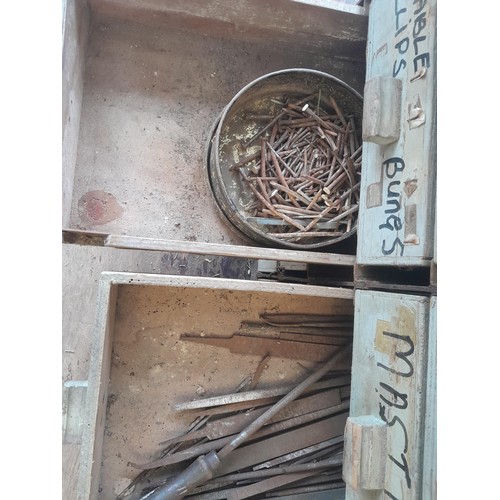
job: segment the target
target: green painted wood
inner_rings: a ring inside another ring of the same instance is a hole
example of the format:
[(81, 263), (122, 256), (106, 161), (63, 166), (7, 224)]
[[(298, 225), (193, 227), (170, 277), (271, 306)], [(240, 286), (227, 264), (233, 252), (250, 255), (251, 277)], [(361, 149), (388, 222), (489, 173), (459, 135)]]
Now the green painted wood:
[[(372, 93), (378, 77), (401, 80), (401, 115), (392, 117), (395, 125), (399, 121), (400, 135), (395, 141), (388, 144), (364, 142), (358, 238), (357, 263), (365, 265), (429, 265), (434, 255), (434, 218), (436, 168), (436, 0), (422, 1), (398, 0), (394, 2), (383, 0), (370, 1), (367, 57), (366, 88)], [(387, 109), (398, 109), (395, 105), (375, 106), (371, 99), (365, 99), (364, 122), (369, 122), (375, 127), (386, 121), (378, 118), (377, 113), (387, 113)], [(380, 130), (380, 137), (386, 133)], [(371, 130), (375, 140), (377, 135)]]
[(355, 293), (355, 312), (350, 417), (374, 415), (388, 424), (386, 453), (379, 460), (385, 460), (385, 472), (384, 489), (371, 491), (360, 488), (355, 489), (348, 485), (346, 491), (346, 500), (384, 500), (388, 498), (400, 500), (422, 500), (422, 464), (427, 363), (427, 338), (429, 323), (429, 298), (409, 295), (362, 290)]

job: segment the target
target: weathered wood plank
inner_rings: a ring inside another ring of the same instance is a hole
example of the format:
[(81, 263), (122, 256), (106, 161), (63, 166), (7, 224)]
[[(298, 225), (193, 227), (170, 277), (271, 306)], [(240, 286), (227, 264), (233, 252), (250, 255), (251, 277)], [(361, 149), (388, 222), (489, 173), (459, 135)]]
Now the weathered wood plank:
[(399, 284), (391, 283), (387, 283), (375, 280), (355, 280), (354, 285), (355, 289), (364, 290), (378, 290), (408, 293), (431, 294), (431, 286), (419, 285)]
[(101, 456), (103, 443), (108, 383), (110, 373), (114, 318), (115, 314), (117, 287), (111, 285), (105, 281), (100, 281), (96, 325), (96, 334), (93, 338), (91, 350), (91, 364), (89, 374), (89, 384), (87, 392), (87, 407), (82, 445), (79, 481), (78, 482), (78, 499), (97, 498), (99, 484), (101, 461), (93, 458)]
[(69, 221), (73, 190), (73, 183), (76, 164), (82, 102), (89, 21), (89, 10), (87, 1), (63, 0), (63, 40), (62, 63), (62, 169), (63, 173), (62, 184), (62, 226), (68, 225)]
[[(195, 17), (199, 22), (212, 23), (217, 22), (232, 26), (236, 25), (239, 29), (263, 31), (263, 37), (290, 34), (295, 34), (298, 44), (305, 47), (322, 46), (328, 42), (334, 44), (337, 56), (353, 57), (366, 40), (367, 20), (364, 8), (356, 5), (350, 5), (343, 1), (293, 0), (273, 0), (273, 11), (269, 11), (269, 3), (265, 0), (239, 0), (238, 2), (224, 1), (209, 5), (203, 0), (194, 0), (188, 6), (183, 0), (171, 0), (166, 3), (161, 0), (150, 0), (146, 2), (138, 0), (90, 0), (90, 5), (95, 12), (124, 19), (134, 18), (148, 23), (157, 22), (166, 16)], [(296, 26), (302, 26), (299, 31)], [(273, 13), (282, 15), (269, 15)]]
[(109, 235), (105, 241), (105, 245), (109, 247), (133, 249), (138, 250), (150, 250), (168, 252), (181, 252), (208, 255), (217, 255), (244, 258), (300, 262), (337, 265), (354, 266), (356, 256), (340, 254), (321, 253), (283, 249), (277, 249), (236, 245), (219, 244), (198, 242), (194, 245), (188, 241), (181, 241), (114, 235)]

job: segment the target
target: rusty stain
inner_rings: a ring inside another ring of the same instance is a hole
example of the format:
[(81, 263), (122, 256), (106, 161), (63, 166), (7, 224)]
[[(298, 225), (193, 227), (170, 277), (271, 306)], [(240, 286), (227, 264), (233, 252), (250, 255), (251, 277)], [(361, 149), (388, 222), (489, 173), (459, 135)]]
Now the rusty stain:
[(389, 356), (390, 363), (396, 363), (396, 351), (398, 346), (394, 339), (384, 334), (384, 332), (391, 332), (400, 335), (408, 335), (414, 344), (416, 341), (416, 312), (412, 309), (406, 306), (398, 305), (396, 316), (393, 316), (390, 321), (378, 319), (376, 323), (376, 329), (374, 342), (375, 348), (379, 353), (383, 353)]
[(405, 181), (404, 190), (404, 191), (408, 198), (415, 192), (418, 186), (417, 185), (417, 179), (410, 179), (412, 180)]
[(393, 340), (382, 333), (385, 331), (391, 331), (395, 328), (390, 322), (383, 320), (378, 319), (376, 324), (375, 343), (375, 349), (379, 352), (385, 353), (389, 355), (392, 354), (391, 361), (393, 361), (394, 357)]
[(107, 223), (120, 217), (123, 212), (123, 208), (112, 194), (99, 190), (94, 191), (89, 191), (80, 198), (78, 202), (78, 211), (80, 219), (86, 224), (91, 225), (99, 225)]
[(373, 59), (377, 58), (380, 55), (386, 55), (388, 51), (388, 47), (387, 43), (385, 43), (376, 51), (373, 57)]
[(411, 244), (415, 245), (419, 245), (420, 241), (418, 235), (414, 234), (408, 234), (410, 235), (406, 236), (403, 242), (405, 245), (409, 245)]

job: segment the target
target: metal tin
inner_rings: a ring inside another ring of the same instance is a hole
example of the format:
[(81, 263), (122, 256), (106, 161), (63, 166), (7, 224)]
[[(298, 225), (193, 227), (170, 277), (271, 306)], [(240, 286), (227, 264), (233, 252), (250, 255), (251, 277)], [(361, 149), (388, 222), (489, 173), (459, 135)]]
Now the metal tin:
[(256, 225), (248, 222), (249, 208), (254, 200), (253, 194), (244, 186), (238, 172), (230, 171), (229, 167), (240, 160), (240, 156), (244, 156), (255, 152), (251, 146), (244, 154), (240, 148), (241, 141), (250, 138), (259, 128), (259, 124), (245, 116), (250, 113), (275, 114), (280, 104), (274, 104), (275, 109), (269, 109), (271, 100), (278, 101), (281, 96), (288, 95), (303, 97), (320, 90), (325, 98), (331, 93), (345, 113), (353, 115), (358, 135), (361, 131), (362, 110), (363, 102), (361, 95), (339, 79), (326, 73), (314, 70), (293, 68), (270, 73), (259, 78), (250, 83), (238, 92), (224, 109), (212, 139), (208, 168), (211, 186), (215, 197), (220, 208), (230, 222), (245, 235), (265, 245), (285, 247), (297, 249), (313, 249), (331, 246), (353, 235), (356, 231), (357, 223), (354, 224), (350, 231), (338, 237), (319, 242), (301, 244), (283, 241), (269, 235)]

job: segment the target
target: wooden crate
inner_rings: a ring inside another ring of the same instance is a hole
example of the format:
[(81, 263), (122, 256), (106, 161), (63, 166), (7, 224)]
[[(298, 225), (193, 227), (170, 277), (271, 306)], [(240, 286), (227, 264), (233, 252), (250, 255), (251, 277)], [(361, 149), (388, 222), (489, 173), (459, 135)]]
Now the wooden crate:
[(65, 241), (125, 248), (188, 252), (280, 260), (353, 265), (356, 242), (354, 237), (326, 252), (298, 252), (261, 247), (235, 230), (219, 212), (210, 188), (206, 168), (208, 143), (214, 126), (223, 109), (241, 88), (258, 77), (280, 69), (303, 68), (320, 70), (336, 76), (358, 91), (363, 90), (367, 20), (364, 8), (344, 2), (321, 2), (277, 0), (271, 4), (262, 0), (207, 3), (201, 0), (187, 4), (181, 1), (90, 0), (68, 3), (67, 42), (64, 47), (63, 179), (63, 224)]
[[(143, 275), (135, 273), (103, 273), (100, 282), (97, 318), (94, 333), (84, 420), (87, 424), (83, 434), (78, 499), (113, 499), (139, 471), (130, 466), (127, 462), (146, 463), (159, 451), (158, 442), (183, 433), (193, 417), (173, 411), (174, 404), (199, 398), (196, 389), (206, 391), (206, 397), (233, 392), (244, 379), (254, 372), (262, 357), (234, 354), (224, 349), (179, 341), (181, 333), (229, 335), (238, 330), (241, 321), (257, 321), (261, 312), (353, 314), (353, 291), (334, 288), (209, 278), (156, 275)], [(315, 363), (272, 357), (258, 388), (273, 387), (296, 383), (306, 377)]]
[[(408, 68), (396, 76), (403, 79), (402, 110), (407, 113), (416, 93), (425, 104), (426, 124), (408, 130), (394, 143), (382, 146), (366, 142), (358, 239), (349, 245), (320, 253), (261, 247), (243, 237), (224, 221), (213, 200), (205, 170), (208, 143), (216, 118), (235, 93), (251, 80), (275, 70), (294, 67), (319, 69), (338, 77), (362, 93), (366, 71), (369, 78), (386, 74), (395, 54), (394, 13), (382, 0), (370, 1), (369, 61), (365, 57), (368, 17), (364, 9), (344, 2), (277, 0), (271, 3), (261, 0), (213, 3), (152, 0), (83, 0), (66, 2), (63, 53), (63, 232), (64, 242), (136, 251), (137, 258), (106, 253), (103, 260), (115, 269), (153, 269), (152, 253), (174, 252), (317, 264), (314, 279), (323, 284), (321, 266), (352, 268), (335, 277), (339, 283), (350, 280), (357, 259), (354, 281), (364, 289), (389, 281), (371, 268), (428, 267), (434, 247), (435, 97), (433, 90), (435, 71), (434, 59), (425, 76), (413, 81)], [(356, 324), (352, 371), (359, 383), (352, 399), (353, 417), (376, 413), (378, 407), (359, 407), (373, 402), (373, 380), (363, 379), (374, 358), (372, 321), (392, 321), (398, 317), (392, 306), (396, 302), (419, 310), (416, 343), (420, 362), (426, 358), (428, 298), (387, 293), (375, 312), (376, 292), (365, 291), (356, 293), (349, 289), (234, 280), (148, 275), (140, 273), (105, 273), (100, 281), (96, 326), (91, 332), (94, 317), (78, 317), (73, 327), (83, 339), (93, 337), (92, 360), (82, 359), (82, 366), (89, 368), (85, 424), (77, 490), (79, 498), (111, 498), (132, 472), (126, 464), (128, 453), (136, 460), (146, 457), (162, 433), (176, 431), (183, 422), (148, 419), (159, 412), (156, 390), (163, 385), (168, 406), (206, 382), (211, 374), (192, 371), (179, 387), (168, 378), (155, 350), (157, 338), (176, 339), (184, 328), (200, 329), (204, 317), (211, 328), (218, 325), (231, 328), (243, 317), (254, 318), (259, 307), (312, 312), (352, 311), (356, 304)], [(380, 255), (380, 249), (392, 243), (379, 230), (387, 216), (383, 202), (390, 183), (381, 177), (383, 161), (399, 155), (406, 160), (404, 175), (393, 178), (409, 188), (397, 199), (408, 217), (402, 216), (401, 239), (414, 231), (419, 240), (409, 238), (402, 255)], [(436, 267), (403, 280), (390, 278), (390, 289), (429, 294), (428, 278), (436, 286)], [(256, 361), (232, 362), (227, 355), (213, 374), (218, 389), (226, 387), (231, 376), (246, 376)], [(291, 379), (297, 375), (296, 364), (275, 360), (267, 383)], [(85, 283), (79, 270), (68, 291), (94, 301), (94, 274)], [(435, 0), (425, 5), (428, 52), (434, 57)], [(185, 373), (186, 352), (171, 352), (172, 374)], [(432, 429), (432, 399), (425, 403), (419, 399), (410, 418), (423, 414), (426, 404), (430, 412), (425, 425)], [(201, 296), (208, 305), (218, 298), (223, 302), (220, 318), (211, 310), (200, 310)], [(138, 421), (141, 440), (120, 421)], [(426, 474), (416, 491), (428, 491), (433, 475)], [(190, 318), (185, 296), (202, 316)], [(209, 351), (199, 351), (201, 367), (208, 367)], [(133, 370), (113, 356), (122, 349)], [(388, 488), (400, 477), (395, 469), (387, 475)], [(68, 439), (80, 439), (74, 424), (67, 433)], [(403, 37), (413, 29), (412, 24), (396, 36)], [(426, 452), (425, 461), (432, 464), (433, 452)], [(419, 384), (425, 388), (425, 376), (419, 372)], [(415, 443), (414, 451), (419, 458), (423, 450)], [(413, 491), (397, 498), (416, 498)], [(81, 397), (87, 385), (76, 385)], [(421, 481), (422, 473), (417, 470), (414, 483)], [(155, 377), (163, 383), (150, 388)], [(374, 202), (378, 192), (383, 204)], [(72, 264), (81, 256), (75, 251)], [(141, 405), (151, 411), (141, 414)], [(410, 125), (402, 118), (402, 128)]]

